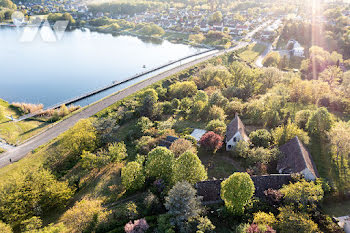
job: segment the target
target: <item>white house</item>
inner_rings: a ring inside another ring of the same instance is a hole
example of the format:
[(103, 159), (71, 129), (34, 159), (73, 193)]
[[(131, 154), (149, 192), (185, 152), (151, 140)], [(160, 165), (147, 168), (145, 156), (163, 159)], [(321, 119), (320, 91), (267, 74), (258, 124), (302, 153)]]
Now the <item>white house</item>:
[(279, 160), (277, 165), (277, 169), (280, 174), (286, 174), (299, 173), (303, 175), (308, 180), (314, 180), (318, 177), (318, 173), (315, 165), (310, 153), (297, 136), (279, 148), (283, 155)]
[(291, 51), (294, 56), (300, 57), (304, 57), (304, 47), (302, 47), (298, 41), (291, 39), (293, 40), (289, 40), (288, 44), (287, 42), (287, 47), (289, 47), (291, 43), (292, 45), (293, 43), (293, 47)]
[(245, 128), (243, 123), (239, 117), (237, 113), (234, 119), (233, 119), (227, 127), (226, 136), (226, 141), (225, 139), (226, 145), (226, 150), (228, 151), (233, 151), (239, 141), (243, 140), (245, 141), (249, 141), (249, 137), (247, 135), (245, 131)]
[(339, 223), (338, 223), (340, 227), (342, 227), (344, 229), (345, 233), (350, 233), (350, 216), (345, 216), (341, 217), (337, 217), (337, 218), (339, 221)]

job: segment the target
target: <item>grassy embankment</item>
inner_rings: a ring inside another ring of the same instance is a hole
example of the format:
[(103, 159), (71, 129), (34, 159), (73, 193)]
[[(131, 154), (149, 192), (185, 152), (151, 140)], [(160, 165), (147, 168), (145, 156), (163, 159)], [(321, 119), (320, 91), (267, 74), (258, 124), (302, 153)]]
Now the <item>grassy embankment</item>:
[(0, 138), (4, 139), (8, 143), (13, 145), (17, 145), (21, 143), (40, 132), (47, 126), (50, 125), (46, 121), (39, 119), (29, 119), (24, 121), (18, 122), (13, 122), (5, 116), (13, 116), (15, 119), (22, 115), (21, 111), (17, 108), (5, 101), (0, 99), (0, 107), (2, 112), (4, 116), (0, 120)]
[(266, 47), (265, 45), (257, 43), (254, 43), (239, 51), (238, 55), (241, 58), (246, 62), (251, 63), (255, 62), (258, 57), (265, 51)]

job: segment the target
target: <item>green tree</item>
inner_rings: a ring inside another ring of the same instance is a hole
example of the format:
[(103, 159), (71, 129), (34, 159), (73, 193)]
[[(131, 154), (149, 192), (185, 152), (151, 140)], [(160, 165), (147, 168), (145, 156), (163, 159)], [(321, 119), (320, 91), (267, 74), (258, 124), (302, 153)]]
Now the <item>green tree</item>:
[(280, 191), (284, 196), (284, 200), (289, 203), (292, 204), (296, 204), (297, 206), (298, 207), (305, 208), (309, 205), (313, 205), (322, 200), (323, 196), (324, 196), (324, 192), (321, 184), (316, 184), (313, 182), (309, 182), (305, 180), (303, 180), (298, 182), (283, 186), (283, 187)]
[(49, 171), (42, 168), (34, 169), (36, 168), (29, 168), (19, 172), (17, 175), (3, 182), (0, 186), (0, 219), (1, 219), (15, 227), (19, 226), (23, 221), (37, 215), (43, 216), (51, 209), (59, 209), (64, 207), (73, 194), (73, 191), (68, 186), (68, 182), (58, 182), (55, 178)]
[(96, 147), (97, 140), (96, 131), (90, 119), (83, 119), (76, 123), (74, 127), (65, 132), (61, 141), (62, 142), (61, 147), (62, 145), (63, 150), (68, 151), (74, 156), (80, 156), (83, 151), (83, 150), (90, 151), (94, 150)]
[(217, 120), (224, 121), (226, 118), (225, 112), (222, 108), (215, 105), (214, 105), (210, 107), (208, 115), (208, 119), (211, 120)]
[(122, 183), (126, 190), (134, 191), (139, 189), (143, 187), (145, 181), (145, 177), (144, 175), (142, 166), (139, 163), (135, 162), (129, 162), (126, 166), (122, 168), (121, 175)]
[(319, 76), (322, 81), (326, 82), (331, 86), (329, 87), (333, 87), (333, 88), (339, 85), (339, 84), (342, 79), (343, 75), (343, 71), (337, 66), (328, 66), (322, 73), (321, 72)]
[(295, 116), (295, 122), (298, 127), (305, 130), (306, 128), (307, 122), (308, 122), (310, 117), (312, 113), (312, 111), (308, 110), (300, 110), (302, 111), (298, 111)]
[(192, 81), (186, 81), (182, 82), (177, 82), (173, 84), (169, 87), (169, 92), (172, 98), (178, 98), (182, 99), (182, 98), (191, 96), (196, 95), (197, 91), (197, 87), (195, 83)]
[(188, 151), (184, 153), (176, 160), (174, 168), (174, 183), (182, 181), (186, 181), (190, 183), (190, 184), (194, 184), (200, 181), (206, 180), (207, 178), (207, 174), (206, 170), (201, 161), (196, 154), (193, 153)]
[(214, 120), (212, 120), (207, 124), (206, 129), (206, 130), (211, 131), (212, 131), (217, 134), (223, 136), (224, 136), (224, 135), (226, 131), (226, 126), (225, 122), (222, 121), (218, 119)]
[(147, 160), (145, 166), (145, 170), (146, 174), (148, 177), (152, 177), (158, 179), (162, 179), (167, 182), (170, 183), (172, 179), (173, 175), (173, 169), (175, 160), (174, 155), (171, 151), (166, 148), (162, 147), (157, 147), (148, 153)]
[(338, 190), (340, 196), (344, 195), (346, 189), (350, 188), (350, 167), (349, 162), (350, 140), (350, 123), (341, 121), (336, 123), (329, 133), (330, 144), (332, 156), (333, 174), (335, 183)]
[(319, 230), (317, 224), (311, 220), (309, 216), (305, 213), (298, 213), (294, 212), (292, 208), (287, 206), (288, 207), (285, 207), (279, 208), (280, 213), (277, 217), (278, 221), (277, 221), (276, 225), (278, 232), (289, 233), (301, 232), (308, 233), (314, 233), (319, 232)]
[(272, 135), (274, 139), (274, 143), (279, 146), (280, 146), (286, 143), (295, 137), (298, 136), (298, 137), (304, 144), (308, 144), (310, 140), (310, 139), (307, 133), (301, 129), (297, 127), (298, 126), (294, 123), (290, 122), (286, 125), (283, 125), (276, 128), (272, 131)]
[(111, 159), (103, 154), (97, 155), (88, 151), (83, 151), (82, 155), (81, 156), (81, 164), (82, 168), (86, 170), (90, 170), (96, 168), (100, 168), (107, 164), (110, 160)]
[(126, 158), (127, 156), (127, 151), (126, 146), (124, 142), (120, 142), (118, 143), (113, 143), (108, 145), (108, 155), (112, 161), (120, 162)]
[(207, 93), (201, 90), (199, 90), (194, 97), (194, 100), (195, 102), (202, 101), (203, 103), (207, 103), (209, 99)]
[(236, 172), (227, 179), (221, 183), (221, 197), (224, 201), (227, 209), (236, 215), (242, 215), (244, 212), (244, 208), (249, 202), (253, 196), (255, 189), (254, 184), (248, 173), (244, 173)]
[(157, 115), (157, 106), (158, 96), (157, 92), (153, 89), (148, 89), (150, 90), (147, 90), (140, 95), (141, 101), (140, 99), (141, 105), (139, 111), (140, 111), (140, 115), (143, 116), (148, 117), (152, 119)]
[(60, 220), (72, 233), (87, 232), (93, 232), (98, 223), (106, 220), (108, 213), (102, 205), (102, 201), (96, 200), (83, 199), (77, 203), (71, 208), (63, 214)]
[(260, 147), (269, 148), (272, 142), (273, 142), (273, 138), (271, 134), (268, 130), (264, 129), (261, 129), (251, 132), (249, 136), (250, 140), (255, 147)]
[(165, 206), (168, 211), (168, 214), (171, 216), (170, 221), (173, 224), (178, 228), (180, 232), (185, 232), (186, 223), (192, 218), (198, 217), (202, 212), (201, 202), (199, 197), (196, 196), (196, 191), (189, 183), (185, 182), (180, 182), (174, 185), (174, 187), (170, 190), (165, 198)]
[(314, 112), (312, 113), (306, 126), (310, 134), (314, 136), (321, 137), (325, 137), (327, 132), (331, 129), (333, 122), (331, 114), (330, 114), (326, 108), (322, 107), (323, 108), (319, 108)]
[(280, 63), (281, 58), (280, 57), (279, 53), (277, 52), (270, 52), (263, 60), (263, 62), (262, 62), (265, 67), (278, 67)]

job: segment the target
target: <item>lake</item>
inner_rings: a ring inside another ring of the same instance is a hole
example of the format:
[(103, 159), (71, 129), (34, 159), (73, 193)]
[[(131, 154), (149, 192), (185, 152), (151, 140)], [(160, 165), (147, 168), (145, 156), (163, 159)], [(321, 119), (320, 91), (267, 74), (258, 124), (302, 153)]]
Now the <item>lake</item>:
[[(47, 107), (75, 97), (117, 81), (123, 80), (136, 74), (178, 59), (205, 50), (182, 44), (175, 44), (168, 41), (156, 40), (151, 41), (131, 36), (116, 36), (79, 29), (72, 31), (66, 32), (61, 40), (56, 42), (44, 42), (39, 33), (33, 42), (19, 42), (23, 28), (0, 27), (0, 98), (10, 102), (42, 103)], [(86, 100), (81, 101), (76, 104), (83, 106), (124, 88), (145, 78), (145, 76), (99, 94)], [(146, 77), (156, 74), (154, 73)]]

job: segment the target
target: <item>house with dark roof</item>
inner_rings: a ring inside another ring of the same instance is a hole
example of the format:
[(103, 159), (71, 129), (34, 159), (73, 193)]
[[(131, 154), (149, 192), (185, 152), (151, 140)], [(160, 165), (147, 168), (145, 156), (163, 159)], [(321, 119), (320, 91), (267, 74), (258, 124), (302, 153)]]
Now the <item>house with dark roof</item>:
[(286, 174), (299, 173), (303, 175), (308, 180), (315, 180), (319, 176), (315, 165), (311, 155), (307, 149), (299, 139), (297, 136), (279, 148), (282, 153), (282, 157), (278, 160), (277, 169), (280, 174)]
[[(271, 189), (277, 190), (288, 184), (293, 180), (290, 174), (272, 174), (274, 175), (252, 176), (251, 178), (253, 182), (255, 187), (255, 191), (254, 196), (260, 198), (265, 198), (264, 191)], [(199, 182), (194, 185), (197, 190), (197, 195), (203, 197), (202, 202), (206, 205), (222, 203), (223, 201), (220, 196), (221, 188), (221, 182), (224, 180), (222, 179), (218, 180), (211, 180)]]
[(235, 117), (232, 121), (231, 121), (229, 125), (227, 125), (226, 136), (225, 143), (226, 141), (226, 149), (227, 151), (231, 151), (234, 150), (235, 147), (238, 142), (242, 140), (247, 141), (249, 141), (249, 137), (247, 135), (245, 131), (245, 127), (243, 123), (239, 117), (237, 113)]

